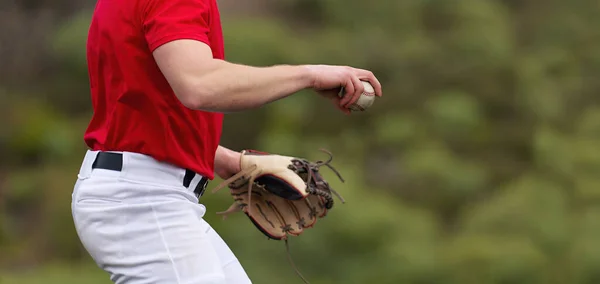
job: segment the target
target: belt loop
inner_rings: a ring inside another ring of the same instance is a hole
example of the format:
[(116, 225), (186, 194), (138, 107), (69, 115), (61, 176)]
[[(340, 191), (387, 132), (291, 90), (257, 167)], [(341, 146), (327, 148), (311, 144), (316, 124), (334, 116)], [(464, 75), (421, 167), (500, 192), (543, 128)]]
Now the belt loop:
[(206, 185), (207, 185), (206, 178), (201, 175), (197, 174), (193, 174), (195, 175), (189, 184), (189, 186), (186, 186), (189, 190), (193, 192), (198, 198), (200, 198), (204, 192)]
[(120, 173), (120, 178), (126, 178), (128, 173), (130, 162), (131, 157), (128, 152), (120, 152), (122, 157), (122, 167)]
[(191, 190), (194, 191), (198, 185), (201, 181), (202, 180), (202, 176), (197, 174), (194, 174), (193, 178), (190, 182), (186, 187)]
[(83, 160), (83, 162), (80, 168), (80, 170), (78, 174), (78, 178), (81, 179), (86, 179), (90, 177), (92, 170), (92, 165), (96, 159), (97, 156), (99, 151), (97, 151), (87, 150)]

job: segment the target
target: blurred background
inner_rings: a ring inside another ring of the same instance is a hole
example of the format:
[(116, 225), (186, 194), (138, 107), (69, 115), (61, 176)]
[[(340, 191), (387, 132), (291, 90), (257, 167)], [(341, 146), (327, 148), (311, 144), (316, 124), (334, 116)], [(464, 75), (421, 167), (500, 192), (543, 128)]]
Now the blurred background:
[[(348, 202), (338, 206), (313, 229), (290, 241), (292, 255), (302, 273), (313, 283), (490, 284), (567, 284), (600, 283), (600, 79), (600, 6), (597, 1), (521, 0), (220, 0), (228, 61), (254, 65), (317, 63), (350, 65), (373, 70), (384, 86), (384, 96), (368, 111), (347, 117), (309, 91), (252, 111), (226, 115), (222, 145), (238, 150), (248, 148), (316, 159), (326, 158), (317, 150), (322, 147), (334, 152), (334, 164), (346, 179), (346, 183), (337, 182), (333, 173), (324, 173)], [(0, 0), (0, 283), (110, 283), (107, 275), (95, 267), (77, 239), (70, 214), (71, 193), (85, 149), (82, 137), (91, 113), (85, 55), (85, 43), (93, 0)], [(214, 213), (230, 206), (230, 196), (224, 191), (202, 198), (208, 209), (206, 218), (230, 245), (256, 283), (302, 283), (287, 262), (284, 243), (265, 239), (241, 213), (223, 221)]]

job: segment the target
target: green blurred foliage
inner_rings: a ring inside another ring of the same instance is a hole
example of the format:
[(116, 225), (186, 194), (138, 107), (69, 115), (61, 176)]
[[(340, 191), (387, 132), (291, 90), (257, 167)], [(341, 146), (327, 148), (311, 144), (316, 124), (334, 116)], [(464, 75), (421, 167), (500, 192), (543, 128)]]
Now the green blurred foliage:
[[(309, 90), (261, 108), (226, 116), (222, 144), (237, 150), (252, 148), (289, 155), (323, 158), (318, 148), (328, 148), (335, 154), (334, 163), (347, 181), (343, 184), (327, 173), (334, 187), (347, 199), (303, 236), (290, 241), (294, 261), (312, 283), (524, 284), (588, 284), (600, 282), (600, 98), (600, 29), (600, 7), (595, 1), (434, 0), (380, 1), (336, 0), (263, 0), (264, 10), (258, 15), (222, 11), (228, 61), (254, 65), (318, 63), (351, 65), (375, 71), (384, 86), (384, 95), (367, 112), (344, 116)], [(0, 155), (0, 266), (12, 271), (0, 277), (0, 283), (93, 283), (109, 283), (106, 275), (91, 268), (90, 276), (79, 279), (77, 269), (48, 263), (91, 263), (73, 231), (69, 201), (79, 165), (85, 150), (81, 137), (91, 114), (87, 84), (85, 40), (89, 19), (89, 9), (51, 25), (41, 48), (51, 54), (52, 72), (41, 79), (29, 74), (36, 86), (16, 86), (0, 80), (0, 101)], [(233, 248), (255, 283), (300, 283), (286, 260), (284, 243), (266, 240), (242, 214), (223, 221), (213, 213), (228, 207), (231, 201), (227, 194), (208, 195), (202, 199), (209, 209), (206, 218)]]

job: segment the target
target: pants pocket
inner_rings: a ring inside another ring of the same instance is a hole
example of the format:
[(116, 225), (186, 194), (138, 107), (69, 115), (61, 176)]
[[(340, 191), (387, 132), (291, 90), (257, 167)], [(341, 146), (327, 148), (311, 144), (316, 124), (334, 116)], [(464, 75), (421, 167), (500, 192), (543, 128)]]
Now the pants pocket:
[(123, 205), (112, 200), (86, 198), (78, 200), (73, 206), (73, 214), (76, 230), (82, 244), (98, 265), (103, 266), (104, 264), (114, 262), (122, 258), (122, 243), (125, 226), (125, 217), (123, 210)]

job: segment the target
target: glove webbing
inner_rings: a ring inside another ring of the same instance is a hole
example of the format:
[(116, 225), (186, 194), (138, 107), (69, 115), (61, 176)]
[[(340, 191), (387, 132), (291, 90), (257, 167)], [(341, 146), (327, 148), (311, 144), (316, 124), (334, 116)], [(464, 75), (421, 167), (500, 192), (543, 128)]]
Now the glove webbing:
[[(308, 193), (323, 197), (326, 201), (325, 205), (327, 209), (331, 209), (333, 206), (334, 200), (327, 190), (321, 189), (321, 187), (326, 188), (339, 198), (342, 203), (346, 203), (342, 196), (329, 186), (328, 184), (318, 173), (321, 166), (325, 166), (332, 170), (337, 176), (341, 182), (345, 182), (340, 173), (330, 164), (333, 158), (333, 154), (323, 148), (319, 150), (329, 155), (329, 159), (326, 161), (318, 161), (313, 163), (303, 159), (296, 159), (292, 160), (293, 164), (288, 166), (289, 169), (294, 171), (297, 174), (301, 176), (304, 174), (308, 175), (306, 181)], [(310, 182), (314, 180), (316, 181), (314, 183)]]

